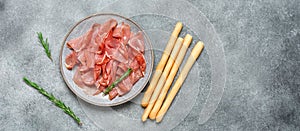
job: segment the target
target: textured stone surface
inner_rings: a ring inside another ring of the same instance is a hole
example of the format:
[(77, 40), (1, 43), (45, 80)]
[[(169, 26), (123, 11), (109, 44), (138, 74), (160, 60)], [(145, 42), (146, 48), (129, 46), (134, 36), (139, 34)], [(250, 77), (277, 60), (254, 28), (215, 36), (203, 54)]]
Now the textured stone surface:
[[(214, 26), (224, 46), (227, 72), (225, 91), (220, 104), (213, 116), (203, 125), (197, 124), (198, 114), (196, 108), (173, 130), (300, 130), (300, 110), (300, 23), (300, 2), (296, 0), (286, 1), (275, 0), (257, 1), (250, 1), (234, 0), (230, 1), (222, 0), (205, 1), (191, 0), (190, 2), (208, 18)], [(0, 130), (41, 130), (45, 129), (52, 130), (100, 130), (85, 115), (73, 93), (67, 88), (59, 72), (59, 51), (64, 35), (77, 21), (86, 16), (97, 12), (114, 1), (59, 1), (22, 1), (0, 0), (0, 73), (1, 87), (0, 98)], [(85, 123), (83, 127), (78, 127), (75, 122), (34, 90), (22, 83), (22, 76), (27, 76), (43, 86), (47, 91), (52, 92), (72, 108)], [(53, 57), (54, 63), (47, 59), (36, 38), (35, 31), (40, 31), (49, 38)]]

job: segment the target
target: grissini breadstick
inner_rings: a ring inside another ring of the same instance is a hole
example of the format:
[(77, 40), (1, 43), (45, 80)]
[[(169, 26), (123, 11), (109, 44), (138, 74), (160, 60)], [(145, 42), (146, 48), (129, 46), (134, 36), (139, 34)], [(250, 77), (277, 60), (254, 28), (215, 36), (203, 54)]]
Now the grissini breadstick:
[[(155, 89), (148, 104), (148, 105), (145, 110), (142, 116), (142, 121), (145, 121), (148, 117), (149, 114), (152, 109), (153, 105), (154, 107), (155, 102), (158, 97), (162, 87), (165, 81), (167, 76), (169, 73), (172, 66), (174, 62), (174, 60), (177, 56), (180, 49), (182, 45), (183, 39), (179, 37), (177, 40), (175, 45), (167, 62), (166, 66), (163, 71), (163, 72)], [(155, 120), (155, 117), (154, 118)]]
[(174, 98), (179, 90), (185, 79), (192, 66), (200, 54), (204, 46), (203, 42), (199, 41), (195, 46), (192, 51), (190, 56), (189, 57), (180, 74), (174, 85), (171, 90), (163, 104), (162, 108), (159, 111), (156, 117), (156, 122), (160, 122), (168, 109)]
[(153, 92), (160, 77), (162, 73), (166, 63), (173, 48), (176, 40), (182, 28), (182, 23), (180, 22), (178, 22), (175, 27), (170, 37), (167, 45), (164, 51), (160, 61), (156, 68), (156, 69), (149, 85), (145, 93), (141, 103), (142, 107), (146, 107), (148, 104)]
[(155, 104), (149, 115), (150, 119), (154, 119), (156, 116), (158, 112), (161, 107), (163, 102), (170, 87), (180, 66), (182, 62), (188, 48), (191, 42), (185, 41), (184, 42), (177, 56), (170, 72), (165, 83), (157, 100), (155, 103)]

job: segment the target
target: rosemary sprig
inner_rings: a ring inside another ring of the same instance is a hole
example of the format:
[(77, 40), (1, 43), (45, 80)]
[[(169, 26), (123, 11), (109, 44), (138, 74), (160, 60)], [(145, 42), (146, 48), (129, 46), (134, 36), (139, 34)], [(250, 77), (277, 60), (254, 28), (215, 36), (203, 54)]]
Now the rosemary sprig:
[(122, 76), (115, 81), (108, 87), (103, 91), (104, 95), (106, 95), (120, 82), (129, 75), (132, 71), (132, 70), (130, 67)]
[(45, 41), (41, 32), (37, 32), (38, 37), (39, 41), (43, 47), (45, 51), (45, 52), (49, 59), (53, 62), (51, 55), (51, 53), (49, 47), (48, 39), (47, 37)]
[(25, 77), (23, 77), (24, 82), (28, 85), (34, 88), (39, 91), (39, 92), (45, 96), (51, 101), (58, 107), (62, 109), (65, 113), (72, 117), (81, 127), (82, 123), (80, 120), (74, 113), (70, 108), (71, 107), (67, 107), (64, 103), (53, 96), (53, 94), (50, 94), (47, 92), (41, 87), (35, 83), (29, 80)]

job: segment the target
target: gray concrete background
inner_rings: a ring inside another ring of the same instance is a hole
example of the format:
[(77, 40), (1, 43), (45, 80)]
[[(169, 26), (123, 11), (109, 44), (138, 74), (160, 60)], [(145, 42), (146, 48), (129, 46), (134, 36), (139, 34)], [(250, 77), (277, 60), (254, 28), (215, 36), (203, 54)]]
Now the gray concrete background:
[[(221, 0), (206, 1), (188, 1), (204, 13), (214, 26), (224, 46), (227, 72), (225, 91), (218, 108), (209, 121), (202, 125), (197, 124), (198, 117), (196, 113), (192, 113), (174, 130), (300, 130), (300, 28), (300, 2), (296, 0), (286, 1), (275, 0), (257, 1), (243, 1), (235, 0), (229, 1)], [(102, 8), (114, 2), (113, 1), (25, 1), (0, 0), (0, 61), (1, 65), (0, 72), (1, 87), (0, 96), (0, 130), (100, 130), (84, 114), (75, 96), (66, 86), (59, 72), (59, 50), (64, 36), (73, 24), (85, 16), (99, 12)], [(22, 76), (27, 76), (43, 86), (47, 91), (52, 92), (72, 108), (85, 123), (83, 127), (78, 127), (76, 123), (33, 89), (25, 85), (22, 81)], [(47, 59), (36, 38), (35, 31), (40, 31), (49, 38), (50, 43), (60, 43), (51, 45), (54, 64)]]

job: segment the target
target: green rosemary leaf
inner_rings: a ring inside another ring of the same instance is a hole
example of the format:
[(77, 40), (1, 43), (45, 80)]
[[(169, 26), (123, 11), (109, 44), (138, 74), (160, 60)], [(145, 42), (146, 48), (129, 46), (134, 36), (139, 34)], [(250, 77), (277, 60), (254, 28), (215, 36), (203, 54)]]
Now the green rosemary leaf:
[(37, 32), (38, 38), (40, 43), (43, 47), (48, 58), (52, 61), (53, 61), (51, 56), (51, 52), (49, 46), (48, 39), (47, 37), (45, 41), (41, 32)]
[(51, 101), (58, 107), (62, 109), (65, 113), (72, 117), (81, 127), (82, 123), (80, 120), (74, 113), (70, 108), (70, 107), (65, 106), (65, 104), (61, 101), (59, 99), (55, 98), (53, 94), (50, 94), (47, 92), (41, 87), (37, 84), (29, 80), (25, 77), (23, 79), (26, 84), (36, 89), (37, 90)]
[(130, 67), (120, 78), (116, 80), (108, 87), (103, 91), (104, 95), (106, 95), (120, 82), (129, 75), (132, 71), (132, 70)]

